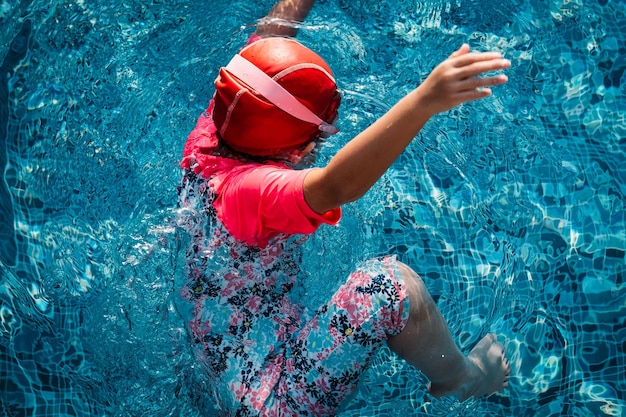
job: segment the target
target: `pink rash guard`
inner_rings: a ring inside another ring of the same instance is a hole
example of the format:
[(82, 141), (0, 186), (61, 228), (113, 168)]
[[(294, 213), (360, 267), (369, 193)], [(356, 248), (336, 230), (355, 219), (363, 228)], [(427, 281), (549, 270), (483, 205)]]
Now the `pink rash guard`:
[(216, 128), (211, 117), (212, 101), (206, 112), (201, 115), (195, 128), (188, 137), (181, 166), (207, 179), (215, 197), (213, 204), (218, 218), (230, 234), (236, 239), (250, 246), (266, 247), (269, 240), (281, 234), (311, 234), (323, 223), (333, 225), (337, 224), (341, 217), (341, 209), (337, 208), (322, 214), (315, 213), (305, 201), (302, 186), (305, 177), (310, 170), (294, 170), (281, 163), (275, 162), (262, 163), (245, 162), (213, 155), (218, 143)]

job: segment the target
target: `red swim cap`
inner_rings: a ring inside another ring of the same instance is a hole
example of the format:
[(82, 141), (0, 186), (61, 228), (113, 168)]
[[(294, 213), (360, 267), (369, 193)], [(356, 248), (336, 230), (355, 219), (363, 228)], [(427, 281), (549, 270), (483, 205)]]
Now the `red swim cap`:
[[(220, 136), (231, 147), (237, 151), (253, 155), (266, 156), (280, 153), (305, 143), (319, 136), (320, 132), (319, 126), (302, 120), (277, 107), (255, 90), (231, 73), (225, 68), (221, 68), (219, 75), (215, 82), (216, 88), (214, 103), (213, 118)], [(240, 55), (260, 69), (285, 89), (307, 108), (325, 122), (332, 123), (336, 117), (340, 99), (331, 70), (321, 57), (295, 40), (286, 38), (270, 37), (253, 42), (241, 51)]]

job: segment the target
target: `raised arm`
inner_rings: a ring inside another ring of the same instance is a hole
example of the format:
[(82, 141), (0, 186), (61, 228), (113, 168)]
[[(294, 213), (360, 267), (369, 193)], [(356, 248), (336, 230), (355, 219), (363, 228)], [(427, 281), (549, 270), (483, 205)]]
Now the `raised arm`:
[(490, 52), (482, 53), (469, 53), (469, 45), (464, 45), (436, 68), (422, 84), (403, 98), (383, 116), (353, 139), (334, 156), (326, 167), (311, 171), (306, 177), (304, 183), (304, 195), (307, 202), (314, 211), (321, 213), (357, 199), (364, 195), (400, 155), (431, 117), (438, 113), (446, 111), (464, 102), (475, 100), (489, 96), (492, 90), (487, 87), (505, 83), (508, 78), (504, 75), (477, 77), (486, 72), (508, 68), (511, 62), (503, 59), (499, 53)]
[(261, 20), (257, 27), (256, 34), (262, 37), (279, 36), (286, 36), (295, 37), (298, 29), (294, 23), (300, 23), (305, 19), (313, 6), (315, 0), (279, 0), (273, 7), (265, 18)]

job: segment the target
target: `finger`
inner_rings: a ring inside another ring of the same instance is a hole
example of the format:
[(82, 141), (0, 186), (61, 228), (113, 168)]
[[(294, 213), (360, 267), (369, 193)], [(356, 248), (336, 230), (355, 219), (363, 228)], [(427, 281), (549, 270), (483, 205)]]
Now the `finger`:
[(478, 62), (502, 59), (502, 54), (499, 52), (469, 52), (456, 56), (453, 60), (453, 66), (458, 67), (464, 67)]
[(469, 45), (464, 43), (457, 51), (453, 52), (450, 56), (450, 58), (452, 58), (460, 56), (469, 52), (469, 49), (470, 51)]
[(499, 75), (488, 77), (474, 77), (466, 79), (459, 81), (458, 86), (459, 91), (464, 91), (493, 86), (504, 84), (508, 81), (508, 77), (503, 74), (497, 74)]
[(492, 71), (497, 71), (507, 69), (509, 68), (511, 64), (509, 60), (503, 59), (497, 58), (499, 59), (493, 59), (481, 61), (477, 61), (462, 67), (457, 67), (457, 72), (455, 75), (460, 79), (474, 77), (481, 74)]
[(508, 81), (508, 76), (501, 74), (493, 77), (473, 78), (462, 81), (457, 84), (457, 91), (454, 98), (460, 102), (473, 101), (487, 97), (491, 95), (493, 91), (489, 87), (502, 84)]
[(489, 88), (482, 88), (478, 89), (466, 90), (456, 94), (455, 99), (460, 103), (478, 100), (489, 96), (492, 94), (492, 90)]

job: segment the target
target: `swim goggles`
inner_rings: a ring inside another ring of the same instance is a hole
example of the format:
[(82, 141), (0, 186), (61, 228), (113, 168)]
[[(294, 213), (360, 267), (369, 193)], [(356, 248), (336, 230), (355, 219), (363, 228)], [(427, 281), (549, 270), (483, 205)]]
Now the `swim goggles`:
[(225, 68), (229, 72), (241, 80), (274, 105), (292, 116), (298, 119), (318, 126), (319, 130), (324, 133), (330, 135), (337, 133), (338, 129), (334, 125), (326, 122), (319, 117), (299, 101), (289, 92), (271, 77), (245, 58), (238, 54), (236, 54)]

